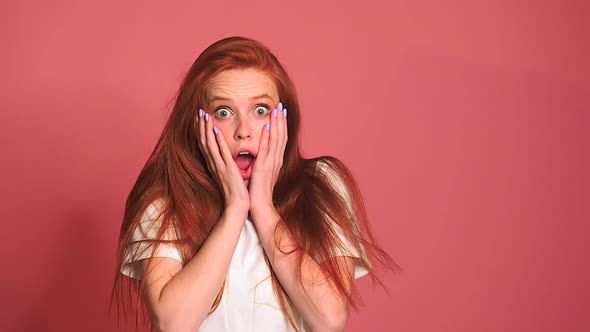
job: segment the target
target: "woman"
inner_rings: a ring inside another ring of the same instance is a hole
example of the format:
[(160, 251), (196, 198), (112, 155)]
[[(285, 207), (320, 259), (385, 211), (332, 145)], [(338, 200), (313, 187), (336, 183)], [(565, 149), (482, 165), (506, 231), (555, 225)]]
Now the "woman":
[(339, 331), (345, 327), (350, 307), (357, 307), (353, 280), (373, 271), (375, 264), (392, 268), (394, 264), (386, 253), (377, 247), (366, 223), (366, 216), (358, 187), (346, 167), (334, 157), (302, 158), (299, 146), (300, 111), (294, 87), (286, 72), (274, 55), (258, 41), (240, 37), (230, 37), (212, 44), (196, 60), (181, 85), (175, 105), (156, 147), (140, 174), (127, 200), (120, 238), (114, 296), (124, 303), (120, 292), (125, 276), (131, 277), (131, 290), (143, 298), (155, 329), (163, 331)]

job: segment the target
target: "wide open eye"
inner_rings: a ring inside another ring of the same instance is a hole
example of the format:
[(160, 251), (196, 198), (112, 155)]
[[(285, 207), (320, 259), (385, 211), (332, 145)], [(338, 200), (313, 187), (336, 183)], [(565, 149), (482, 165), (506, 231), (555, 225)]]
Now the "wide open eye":
[(255, 108), (254, 112), (255, 110), (256, 115), (262, 116), (266, 116), (269, 112), (269, 107), (266, 105), (259, 105)]
[(231, 111), (228, 108), (224, 107), (220, 107), (215, 111), (215, 115), (220, 118), (226, 118), (232, 115)]

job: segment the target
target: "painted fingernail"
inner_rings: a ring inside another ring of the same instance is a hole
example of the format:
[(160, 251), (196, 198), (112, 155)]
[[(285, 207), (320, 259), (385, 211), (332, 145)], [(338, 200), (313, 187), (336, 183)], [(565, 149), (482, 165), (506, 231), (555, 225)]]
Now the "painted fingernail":
[(267, 123), (266, 126), (266, 131), (269, 131), (270, 129), (270, 123)]
[(279, 102), (279, 110), (283, 110), (283, 106), (282, 102)]
[(219, 129), (216, 127), (214, 127), (213, 130), (215, 134), (219, 134)]
[(284, 117), (287, 117), (287, 109), (286, 108), (284, 109), (283, 110)]
[(208, 123), (209, 119), (209, 115), (207, 112), (205, 115), (205, 119)]
[(201, 118), (203, 114), (203, 110), (201, 109), (199, 109), (198, 113), (198, 117)]
[(273, 114), (275, 118), (278, 116), (278, 110), (276, 109), (275, 108)]

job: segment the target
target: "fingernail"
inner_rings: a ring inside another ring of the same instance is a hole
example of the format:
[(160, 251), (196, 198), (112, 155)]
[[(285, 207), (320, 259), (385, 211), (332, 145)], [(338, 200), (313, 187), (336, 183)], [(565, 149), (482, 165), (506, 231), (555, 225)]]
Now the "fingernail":
[(279, 102), (279, 110), (283, 110), (283, 106), (282, 102)]
[(284, 117), (287, 117), (287, 109), (286, 108), (284, 109), (283, 110)]
[(278, 116), (278, 110), (276, 109), (275, 108), (273, 114), (275, 118)]
[(270, 129), (270, 123), (267, 123), (266, 126), (266, 131), (269, 131)]
[(203, 114), (203, 110), (201, 109), (199, 109), (198, 113), (198, 117), (201, 118)]
[(208, 123), (209, 119), (209, 115), (207, 112), (205, 115), (205, 119)]
[(219, 134), (219, 129), (216, 127), (214, 127), (213, 130), (215, 134)]

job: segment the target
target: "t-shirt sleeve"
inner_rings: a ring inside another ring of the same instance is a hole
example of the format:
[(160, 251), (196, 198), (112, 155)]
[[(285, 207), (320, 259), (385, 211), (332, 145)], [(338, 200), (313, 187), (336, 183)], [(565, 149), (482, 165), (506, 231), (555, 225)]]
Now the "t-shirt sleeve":
[[(343, 247), (339, 247), (333, 248), (331, 257), (345, 256), (354, 258), (355, 265), (354, 272), (355, 279), (357, 279), (368, 274), (371, 268), (371, 264), (362, 243), (359, 244), (361, 250), (359, 251), (353, 244), (349, 238), (338, 224), (331, 220), (331, 225), (335, 233), (342, 243)], [(350, 216), (354, 216), (354, 210), (352, 206), (352, 201), (350, 193), (345, 183), (327, 163), (322, 161), (318, 161), (318, 166), (321, 172), (325, 173), (332, 187), (344, 200), (347, 204)], [(358, 225), (355, 222), (353, 229), (358, 233), (359, 232)]]
[[(142, 270), (139, 261), (153, 257), (171, 258), (176, 260), (183, 264), (182, 256), (180, 251), (175, 245), (168, 243), (161, 243), (150, 241), (156, 239), (161, 225), (164, 204), (160, 199), (150, 204), (143, 214), (138, 225), (134, 231), (131, 242), (126, 248), (122, 264), (120, 269), (121, 273), (132, 278), (143, 279)], [(163, 240), (172, 240), (177, 239), (173, 228), (169, 228), (164, 234)]]

